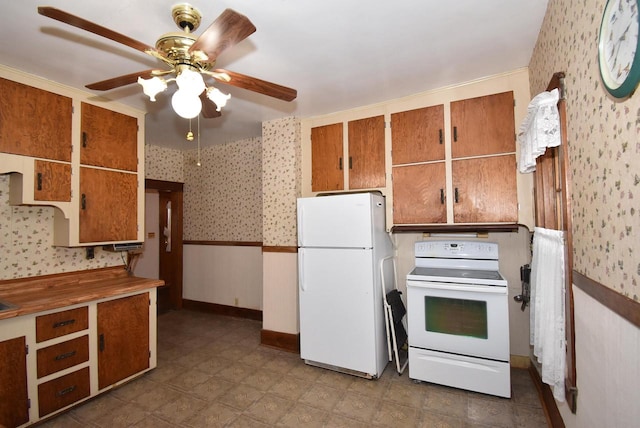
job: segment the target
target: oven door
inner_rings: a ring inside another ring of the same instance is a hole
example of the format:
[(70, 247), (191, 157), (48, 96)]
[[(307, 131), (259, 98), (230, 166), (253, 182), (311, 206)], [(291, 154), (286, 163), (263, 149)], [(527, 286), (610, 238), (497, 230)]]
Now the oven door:
[(407, 280), (407, 313), (409, 336), (409, 345), (412, 347), (504, 361), (509, 361), (508, 288), (501, 286), (496, 286)]

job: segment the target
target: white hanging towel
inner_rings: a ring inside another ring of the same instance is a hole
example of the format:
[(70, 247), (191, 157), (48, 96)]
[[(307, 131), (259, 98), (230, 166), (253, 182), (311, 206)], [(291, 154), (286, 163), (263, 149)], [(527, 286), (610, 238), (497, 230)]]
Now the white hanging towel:
[(542, 367), (542, 380), (551, 386), (556, 400), (563, 402), (565, 394), (564, 385), (566, 359), (565, 352), (565, 263), (565, 231), (553, 230), (536, 227), (534, 231), (533, 246), (533, 253), (531, 267), (531, 305), (530, 342), (534, 347), (534, 353)]
[(519, 171), (522, 173), (527, 173), (535, 171), (536, 163), (536, 158), (544, 153), (547, 147), (556, 147), (561, 144), (560, 125), (560, 120), (557, 105), (559, 98), (559, 92), (557, 88), (549, 92), (543, 92), (532, 99), (528, 106), (528, 110), (527, 115), (521, 125), (517, 137), (520, 147), (520, 152)]

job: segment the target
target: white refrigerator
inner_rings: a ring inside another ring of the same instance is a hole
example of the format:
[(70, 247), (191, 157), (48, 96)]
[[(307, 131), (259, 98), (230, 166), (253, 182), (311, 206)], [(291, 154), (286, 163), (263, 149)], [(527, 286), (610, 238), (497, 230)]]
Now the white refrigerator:
[(301, 357), (306, 363), (369, 378), (379, 378), (389, 360), (383, 304), (381, 262), (384, 266), (385, 286), (390, 290), (394, 282), (392, 262), (389, 257), (393, 255), (392, 243), (385, 229), (385, 198), (373, 192), (301, 198), (297, 201), (299, 300), (300, 320), (300, 341)]

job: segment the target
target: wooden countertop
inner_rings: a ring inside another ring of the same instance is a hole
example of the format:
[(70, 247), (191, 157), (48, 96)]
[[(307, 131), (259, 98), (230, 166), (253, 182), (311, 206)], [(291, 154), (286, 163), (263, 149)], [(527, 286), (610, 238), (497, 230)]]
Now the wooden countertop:
[(164, 285), (164, 281), (129, 276), (123, 266), (114, 267), (27, 278), (0, 281), (0, 302), (12, 305), (11, 309), (0, 311), (0, 320), (64, 307), (157, 287)]

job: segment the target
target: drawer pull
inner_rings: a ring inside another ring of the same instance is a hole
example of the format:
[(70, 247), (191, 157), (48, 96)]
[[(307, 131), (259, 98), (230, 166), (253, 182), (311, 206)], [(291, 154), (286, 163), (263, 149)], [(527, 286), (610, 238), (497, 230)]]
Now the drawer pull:
[(70, 357), (74, 356), (76, 353), (76, 351), (72, 351), (70, 352), (58, 355), (54, 358), (57, 361), (63, 360)]
[(67, 320), (61, 321), (53, 324), (53, 328), (57, 328), (73, 324), (75, 323), (75, 319), (71, 319)]
[(73, 392), (76, 388), (76, 384), (61, 390), (56, 393), (56, 396), (61, 397), (68, 394)]

